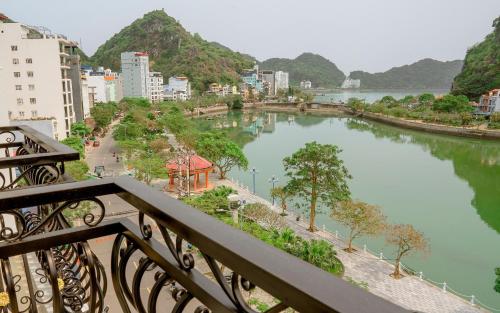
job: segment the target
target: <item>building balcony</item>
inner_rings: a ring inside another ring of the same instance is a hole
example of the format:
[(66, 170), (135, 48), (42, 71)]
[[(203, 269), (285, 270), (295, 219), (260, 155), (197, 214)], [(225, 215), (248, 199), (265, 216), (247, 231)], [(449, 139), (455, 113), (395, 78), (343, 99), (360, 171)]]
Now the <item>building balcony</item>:
[[(274, 299), (272, 307), (264, 312), (288, 312), (292, 309), (299, 312), (391, 313), (407, 311), (267, 244), (200, 211), (128, 177), (72, 182), (63, 179), (42, 185), (16, 188), (11, 187), (0, 193), (0, 212), (3, 221), (8, 214), (16, 221), (10, 229), (5, 231), (7, 224), (2, 223), (0, 247), (0, 297), (0, 311), (13, 312), (165, 312), (254, 312), (249, 303), (250, 295)], [(26, 149), (21, 159), (10, 152), (2, 160), (5, 168), (38, 166), (37, 160), (42, 160), (40, 166), (58, 164), (60, 169), (65, 161), (76, 159), (73, 151), (27, 128), (21, 127), (15, 130), (25, 138), (17, 144), (12, 140), (3, 144), (2, 149), (22, 149), (27, 140), (40, 145), (44, 149)], [(80, 210), (85, 203), (89, 208), (82, 214), (81, 225), (71, 227), (65, 218), (65, 212)], [(112, 214), (115, 207), (123, 208), (127, 214)], [(29, 156), (34, 162), (30, 163), (23, 159)]]

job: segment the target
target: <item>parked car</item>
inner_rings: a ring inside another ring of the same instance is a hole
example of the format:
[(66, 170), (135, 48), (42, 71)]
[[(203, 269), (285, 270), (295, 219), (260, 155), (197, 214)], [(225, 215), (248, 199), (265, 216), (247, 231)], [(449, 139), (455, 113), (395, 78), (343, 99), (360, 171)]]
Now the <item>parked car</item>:
[(96, 140), (93, 142), (93, 147), (99, 147), (100, 145), (100, 141)]

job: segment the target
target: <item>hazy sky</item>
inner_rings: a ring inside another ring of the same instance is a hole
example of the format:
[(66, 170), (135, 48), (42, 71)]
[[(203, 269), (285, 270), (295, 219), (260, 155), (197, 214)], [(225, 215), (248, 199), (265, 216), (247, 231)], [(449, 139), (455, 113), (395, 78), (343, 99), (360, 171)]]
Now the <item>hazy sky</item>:
[(75, 40), (81, 40), (83, 49), (88, 54), (92, 54), (101, 44), (134, 20), (150, 10), (164, 8), (167, 13), (179, 20), (189, 32), (197, 32), (208, 41), (217, 41), (235, 50), (253, 55), (260, 60), (273, 57), (293, 58), (304, 52), (318, 53), (336, 63), (339, 68), (345, 72), (359, 69), (372, 72), (382, 71), (427, 57), (443, 60), (463, 59), (467, 48), (480, 41), (492, 30), (491, 25), (494, 18), (500, 15), (500, 0), (278, 0), (221, 0), (217, 1), (203, 0), (70, 0), (0, 0), (0, 10), (13, 19), (31, 25), (43, 25), (55, 32), (64, 34)]

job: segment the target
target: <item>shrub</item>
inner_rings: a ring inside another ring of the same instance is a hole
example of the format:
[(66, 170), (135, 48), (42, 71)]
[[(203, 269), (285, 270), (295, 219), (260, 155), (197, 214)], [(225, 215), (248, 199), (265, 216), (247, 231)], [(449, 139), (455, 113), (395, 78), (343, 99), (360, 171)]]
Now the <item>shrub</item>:
[(491, 114), (490, 118), (490, 122), (496, 123), (500, 122), (500, 112), (496, 112), (492, 114)]
[(398, 106), (391, 108), (387, 110), (387, 114), (391, 115), (395, 117), (406, 117), (408, 114), (408, 110), (399, 106)]
[(462, 120), (462, 125), (470, 125), (473, 119), (473, 117), (471, 113), (469, 112), (462, 112), (461, 114), (460, 112), (461, 122)]

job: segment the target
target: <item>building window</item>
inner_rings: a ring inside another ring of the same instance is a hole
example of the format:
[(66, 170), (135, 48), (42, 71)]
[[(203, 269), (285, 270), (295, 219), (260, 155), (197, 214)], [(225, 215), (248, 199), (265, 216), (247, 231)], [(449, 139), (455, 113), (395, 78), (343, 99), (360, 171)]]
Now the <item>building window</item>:
[(22, 76), (21, 75), (20, 72), (14, 72), (14, 77), (18, 78)]
[(29, 90), (31, 91), (35, 90), (35, 85), (31, 84), (29, 86)]
[(17, 51), (18, 49), (17, 45), (12, 45), (11, 47), (11, 51)]
[(18, 90), (22, 90), (22, 85), (15, 85), (15, 89)]
[(66, 119), (68, 116), (68, 111), (66, 105), (64, 108), (65, 116)]
[(24, 117), (24, 111), (19, 111), (19, 117)]
[(26, 58), (26, 63), (28, 64), (32, 64), (32, 58)]
[(30, 104), (36, 104), (36, 98), (30, 98)]
[(23, 103), (23, 99), (21, 98), (17, 98), (17, 103), (18, 105), (22, 105)]
[(67, 103), (67, 101), (66, 94), (63, 94), (63, 104), (66, 105)]
[(69, 113), (71, 117), (73, 114), (72, 106), (69, 107)]
[(62, 84), (63, 92), (66, 92), (66, 85), (65, 81), (62, 81)]
[(19, 64), (19, 59), (18, 58), (14, 58), (13, 60), (13, 64)]
[(34, 73), (33, 75), (33, 71), (27, 71), (27, 76), (29, 77), (33, 77)]
[(70, 129), (69, 128), (69, 123), (68, 119), (65, 119), (65, 122), (66, 130)]
[(36, 110), (32, 110), (31, 112), (32, 118), (36, 118), (37, 116), (37, 111)]

